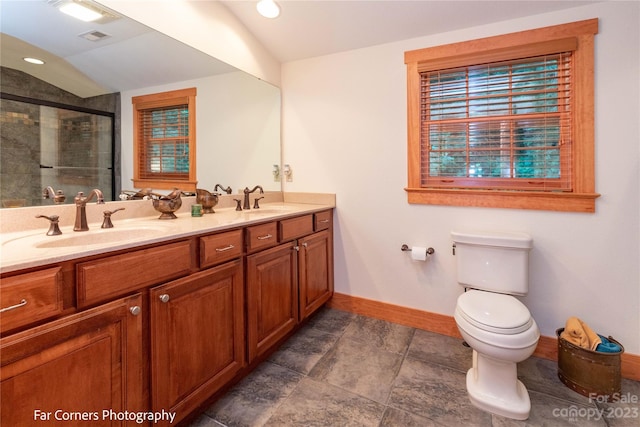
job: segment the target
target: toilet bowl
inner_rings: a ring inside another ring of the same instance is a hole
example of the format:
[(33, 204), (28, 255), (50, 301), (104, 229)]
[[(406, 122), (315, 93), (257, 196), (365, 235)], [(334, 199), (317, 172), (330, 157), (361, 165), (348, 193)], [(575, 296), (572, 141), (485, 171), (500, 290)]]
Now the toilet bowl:
[(503, 416), (520, 420), (527, 419), (531, 410), (530, 398), (525, 387), (517, 377), (517, 363), (525, 360), (533, 354), (539, 338), (539, 329), (524, 305), (512, 296), (475, 290), (470, 290), (459, 297), (454, 316), (458, 328), (465, 341), (473, 350), (472, 368), (467, 372), (466, 385), (471, 402), (481, 409)]
[(458, 328), (464, 340), (473, 350), (472, 368), (467, 372), (466, 385), (470, 400), (476, 406), (489, 412), (514, 419), (523, 420), (528, 418), (531, 407), (529, 395), (525, 387), (517, 377), (517, 363), (525, 360), (533, 354), (539, 338), (539, 329), (524, 305), (512, 296), (475, 290), (470, 290), (459, 297), (454, 316)]
[(473, 349), (472, 364), (466, 375), (466, 387), (471, 403), (480, 409), (512, 419), (524, 420), (529, 417), (531, 406), (529, 395), (524, 385), (517, 377), (517, 363), (524, 361), (533, 354), (540, 336), (538, 326), (525, 305), (512, 295), (526, 295), (528, 289), (527, 268), (528, 260), (527, 256), (532, 241), (527, 235), (483, 234), (453, 233), (455, 253), (457, 258), (458, 282), (467, 289), (459, 296), (453, 317), (465, 342)]

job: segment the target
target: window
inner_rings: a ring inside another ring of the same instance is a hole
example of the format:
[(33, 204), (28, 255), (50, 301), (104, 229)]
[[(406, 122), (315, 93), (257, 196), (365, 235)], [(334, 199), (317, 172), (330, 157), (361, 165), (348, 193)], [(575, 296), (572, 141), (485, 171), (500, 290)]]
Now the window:
[(184, 191), (195, 191), (196, 185), (195, 156), (195, 104), (196, 88), (186, 89), (136, 97), (132, 99), (134, 114), (134, 180), (135, 188), (178, 188)]
[(594, 212), (596, 197), (594, 179), (593, 70), (593, 40), (597, 30), (597, 19), (459, 43), (405, 52), (408, 81), (408, 201), (414, 203)]

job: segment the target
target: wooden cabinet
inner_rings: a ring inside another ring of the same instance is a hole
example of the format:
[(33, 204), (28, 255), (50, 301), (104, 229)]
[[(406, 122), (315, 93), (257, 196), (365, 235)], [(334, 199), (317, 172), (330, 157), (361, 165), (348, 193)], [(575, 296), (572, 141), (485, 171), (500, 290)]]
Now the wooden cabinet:
[(313, 215), (310, 214), (280, 221), (279, 226), (279, 240), (282, 242), (292, 240), (309, 234), (313, 232)]
[(307, 317), (317, 310), (332, 297), (334, 285), (333, 278), (333, 254), (332, 235), (328, 230), (324, 230), (303, 238), (299, 240), (298, 245), (300, 249), (298, 256), (299, 300), (299, 319), (301, 320)]
[(27, 273), (3, 279), (0, 285), (2, 306), (0, 310), (0, 331), (4, 332), (22, 326), (59, 315), (63, 312), (63, 280), (60, 266), (39, 271)]
[(281, 221), (280, 226), (280, 239), (298, 239), (296, 245), (298, 251), (297, 262), (297, 272), (299, 295), (299, 321), (303, 320), (314, 312), (333, 296), (333, 251), (332, 228), (332, 210), (327, 210), (310, 215), (306, 215)]
[(180, 238), (166, 243), (68, 261), (34, 270), (5, 274), (1, 281), (0, 332), (7, 335), (0, 339), (0, 425), (17, 426), (45, 423), (49, 425), (125, 425), (125, 421), (110, 419), (102, 411), (112, 411), (116, 418), (126, 412), (162, 411), (175, 414), (174, 424), (184, 419), (223, 387), (249, 371), (248, 364), (260, 359), (333, 295), (332, 209), (227, 230)]
[(151, 376), (152, 410), (157, 411), (165, 410), (176, 413), (176, 422), (182, 419), (234, 377), (245, 364), (243, 271), (241, 258), (226, 263), (156, 287), (150, 290), (151, 320)]
[(263, 354), (281, 339), (294, 329), (298, 320), (298, 292), (296, 270), (297, 252), (293, 241), (285, 244), (253, 254), (247, 257), (247, 339), (249, 362)]
[(333, 248), (331, 226), (331, 211), (324, 211), (317, 214), (301, 216), (280, 221), (278, 225), (278, 240), (283, 243), (276, 247), (247, 256), (247, 342), (249, 363), (268, 351), (294, 329), (300, 321), (309, 316), (333, 296)]
[(219, 264), (225, 261), (240, 257), (243, 253), (243, 229), (236, 230), (200, 237), (200, 267), (205, 268)]
[(78, 306), (82, 307), (116, 297), (125, 293), (160, 283), (189, 274), (195, 267), (193, 257), (193, 245), (191, 241), (181, 241), (146, 249), (138, 250), (77, 264), (77, 292)]
[(252, 253), (258, 250), (264, 249), (275, 246), (278, 242), (277, 233), (277, 221), (268, 223), (247, 227), (246, 232), (247, 239), (246, 240), (247, 253)]
[[(140, 316), (141, 296), (137, 294), (15, 334), (0, 340), (1, 369), (0, 374), (1, 404), (0, 424), (4, 426), (24, 426), (42, 423), (44, 425), (76, 425), (87, 424), (99, 426), (126, 425), (104, 418), (102, 410), (111, 410), (115, 412), (146, 410), (146, 404), (143, 397), (142, 342), (142, 316)], [(84, 420), (68, 419), (73, 416), (85, 416)]]

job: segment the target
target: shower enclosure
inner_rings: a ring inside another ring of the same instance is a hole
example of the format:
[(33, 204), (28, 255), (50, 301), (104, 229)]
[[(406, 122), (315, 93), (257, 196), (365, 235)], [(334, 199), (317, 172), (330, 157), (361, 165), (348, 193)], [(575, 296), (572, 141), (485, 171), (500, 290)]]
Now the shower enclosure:
[(80, 191), (87, 192), (95, 187), (101, 189), (106, 200), (113, 200), (114, 188), (114, 113), (105, 112), (3, 94), (0, 111), (0, 197), (3, 208), (52, 204), (52, 200), (42, 200), (42, 190), (49, 185), (55, 190), (62, 190), (66, 196), (66, 203), (73, 203), (74, 196)]

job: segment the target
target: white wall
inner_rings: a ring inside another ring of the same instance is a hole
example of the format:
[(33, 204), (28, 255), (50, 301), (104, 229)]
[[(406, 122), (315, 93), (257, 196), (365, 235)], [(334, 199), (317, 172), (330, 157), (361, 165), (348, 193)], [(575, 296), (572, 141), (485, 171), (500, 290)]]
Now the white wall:
[[(636, 2), (607, 2), (558, 12), (283, 64), (282, 69), (283, 109), (283, 162), (291, 164), (295, 181), (285, 184), (285, 191), (333, 192), (337, 194), (337, 217), (335, 233), (336, 292), (452, 316), (460, 288), (456, 282), (450, 235), (451, 230), (470, 229), (525, 231), (533, 236), (529, 295), (523, 299), (546, 336), (553, 336), (569, 316), (579, 316), (598, 332), (619, 339), (629, 353), (640, 354), (640, 287), (639, 172), (640, 142), (639, 36), (640, 4)], [(596, 37), (596, 189), (600, 194), (594, 214), (417, 205), (408, 205), (403, 187), (407, 184), (406, 151), (406, 80), (403, 53), (408, 50), (581, 20), (600, 17), (600, 32)], [(400, 249), (401, 244), (434, 246), (436, 255), (425, 263), (414, 263)]]
[(196, 172), (198, 187), (212, 191), (215, 184), (232, 187), (234, 194), (245, 187), (261, 184), (266, 191), (281, 191), (280, 183), (274, 182), (272, 173), (274, 164), (280, 164), (280, 89), (243, 72), (238, 71), (226, 74), (127, 91), (121, 93), (121, 148), (122, 186), (124, 190), (133, 190), (133, 120), (132, 97), (192, 87), (197, 87), (196, 104)]

